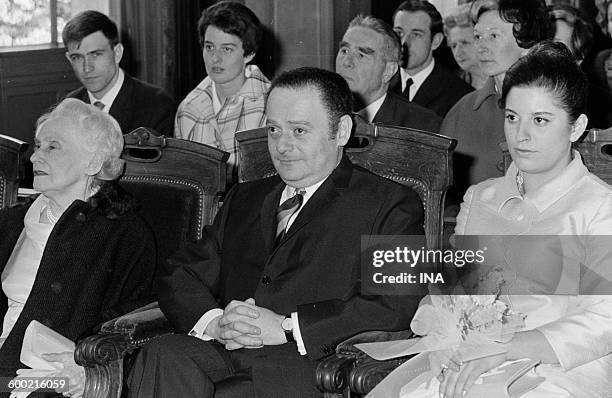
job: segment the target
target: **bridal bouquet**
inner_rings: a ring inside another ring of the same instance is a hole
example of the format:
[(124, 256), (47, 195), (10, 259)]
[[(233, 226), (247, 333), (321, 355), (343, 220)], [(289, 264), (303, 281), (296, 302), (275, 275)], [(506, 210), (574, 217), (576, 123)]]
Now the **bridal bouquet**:
[(461, 350), (465, 354), (473, 349), (479, 349), (486, 345), (496, 343), (505, 343), (512, 339), (514, 333), (524, 327), (524, 316), (514, 312), (496, 295), (432, 295), (424, 299), (411, 324), (412, 329), (415, 334), (425, 336), (418, 342), (429, 351), (447, 349)]
[[(506, 303), (500, 300), (500, 293), (504, 280), (496, 270), (487, 275), (490, 280), (481, 281), (489, 284), (495, 293), (484, 295), (429, 295), (422, 300), (411, 324), (412, 332), (423, 337), (406, 340), (358, 344), (354, 345), (378, 361), (415, 354), (421, 354), (409, 360), (385, 379), (369, 396), (375, 397), (380, 396), (391, 397), (400, 395), (414, 397), (430, 397), (438, 386), (428, 382), (436, 375), (431, 375), (425, 353), (440, 350), (452, 350), (458, 353), (463, 362), (507, 352), (501, 344), (510, 341), (516, 332), (523, 328), (525, 316), (510, 309)], [(416, 386), (418, 391), (412, 389), (410, 394), (406, 395), (406, 387)], [(410, 386), (406, 385), (407, 380), (414, 379)]]
[(480, 290), (493, 293), (482, 295), (452, 294), (430, 294), (422, 300), (411, 324), (411, 329), (415, 334), (424, 337), (408, 340), (373, 343), (363, 343), (355, 346), (379, 361), (423, 352), (451, 349), (458, 351), (464, 361), (475, 358), (504, 352), (497, 343), (504, 343), (510, 341), (516, 332), (523, 328), (525, 316), (511, 310), (506, 303), (499, 299), (502, 286), (505, 282), (503, 271), (493, 268), (479, 280)]

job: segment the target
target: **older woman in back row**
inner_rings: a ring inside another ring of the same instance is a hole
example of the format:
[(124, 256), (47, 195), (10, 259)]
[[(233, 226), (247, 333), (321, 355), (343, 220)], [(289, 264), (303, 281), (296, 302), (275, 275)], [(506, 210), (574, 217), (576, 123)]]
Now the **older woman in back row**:
[[(112, 182), (122, 174), (123, 162), (120, 158), (123, 146), (123, 137), (118, 123), (109, 115), (77, 99), (65, 99), (54, 110), (38, 119), (35, 140), (35, 150), (31, 158), (34, 174), (33, 188), (41, 193), (33, 202), (0, 211), (0, 266), (2, 289), (0, 300), (0, 314), (3, 318), (0, 340), (0, 377), (13, 378), (18, 368), (24, 367), (20, 362), (20, 354), (25, 330), (32, 320), (36, 320), (74, 341), (98, 324), (146, 303), (152, 298), (152, 282), (155, 269), (156, 250), (152, 231), (134, 211), (134, 199)], [(71, 353), (54, 357), (58, 362), (71, 363)], [(78, 395), (78, 380), (71, 380), (71, 393)]]
[(461, 69), (460, 77), (475, 88), (480, 89), (486, 84), (488, 77), (482, 70), (477, 56), (477, 52), (474, 40), (474, 25), (470, 16), (470, 8), (469, 4), (463, 4), (455, 9), (453, 12), (444, 19), (444, 33), (455, 60)]
[[(503, 113), (498, 104), (499, 96), (505, 73), (532, 45), (545, 39), (553, 37), (554, 31), (548, 16), (544, 0), (476, 0), (471, 7), (471, 15), (474, 22), (474, 38), (481, 69), (489, 78), (483, 87), (463, 97), (447, 114), (441, 127), (441, 134), (458, 139), (453, 166), (453, 186), (449, 191), (448, 200), (456, 206), (469, 186), (489, 178), (500, 176), (502, 172), (500, 166), (502, 157), (498, 144), (503, 141)], [(449, 215), (457, 214), (455, 209)]]
[[(612, 235), (612, 188), (588, 171), (572, 145), (583, 133), (587, 124), (586, 109), (587, 82), (568, 49), (562, 43), (544, 42), (536, 46), (507, 72), (503, 85), (501, 103), (505, 114), (504, 131), (513, 162), (504, 177), (488, 180), (470, 188), (466, 194), (457, 219), (456, 233), (462, 235), (524, 235), (573, 236), (563, 248), (563, 261), (567, 260), (575, 246), (579, 264), (601, 276), (596, 282), (609, 283), (612, 248), (606, 235)], [(481, 374), (509, 360), (529, 358), (541, 361), (535, 372), (546, 381), (523, 397), (609, 397), (612, 371), (612, 296), (596, 295), (610, 292), (585, 290), (584, 277), (588, 272), (583, 274), (579, 294), (551, 295), (514, 295), (502, 297), (514, 311), (524, 314), (526, 326), (504, 345), (506, 353), (459, 364), (452, 364), (442, 355), (431, 355), (432, 369), (442, 380), (440, 391), (446, 397), (462, 397)], [(530, 258), (534, 277), (538, 273), (546, 273), (562, 264), (545, 264), (540, 256)], [(564, 269), (577, 275), (585, 270)]]

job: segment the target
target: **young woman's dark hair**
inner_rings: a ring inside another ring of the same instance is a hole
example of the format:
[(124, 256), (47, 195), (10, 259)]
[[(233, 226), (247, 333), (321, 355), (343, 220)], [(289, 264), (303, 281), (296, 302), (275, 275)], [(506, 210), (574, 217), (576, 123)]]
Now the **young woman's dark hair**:
[(546, 4), (544, 0), (499, 0), (499, 13), (501, 18), (505, 21), (513, 24), (513, 34), (519, 46), (526, 49), (530, 48), (537, 43), (554, 37), (555, 29), (548, 15)]
[(549, 8), (550, 17), (552, 22), (562, 21), (572, 28), (571, 41), (571, 45), (570, 50), (577, 61), (582, 61), (590, 51), (593, 44), (594, 31), (593, 27), (588, 21), (586, 16), (577, 8), (567, 5), (556, 5)]
[(203, 47), (206, 30), (210, 25), (214, 26), (226, 33), (237, 36), (241, 39), (245, 56), (257, 53), (261, 43), (263, 33), (260, 22), (256, 15), (247, 7), (240, 3), (228, 1), (224, 1), (213, 5), (204, 10), (198, 23), (198, 31), (200, 43)]
[(505, 108), (507, 96), (511, 89), (517, 87), (541, 87), (553, 94), (557, 101), (557, 105), (567, 112), (572, 123), (582, 114), (586, 113), (588, 83), (586, 77), (576, 62), (571, 52), (562, 42), (544, 41), (533, 46), (527, 54), (521, 58), (507, 71), (504, 79), (500, 101), (500, 107)]

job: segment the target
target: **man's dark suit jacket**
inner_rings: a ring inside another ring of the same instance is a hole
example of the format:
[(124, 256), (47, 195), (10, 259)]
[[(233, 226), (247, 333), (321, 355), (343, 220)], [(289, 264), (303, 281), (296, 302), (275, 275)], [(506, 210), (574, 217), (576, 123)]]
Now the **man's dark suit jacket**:
[[(132, 77), (125, 73), (125, 78), (122, 86), (110, 109), (109, 114), (117, 120), (124, 135), (139, 127), (149, 127), (166, 136), (172, 137), (174, 131), (173, 124), (177, 106), (174, 100), (160, 88)], [(65, 98), (76, 98), (90, 104), (86, 87), (82, 87), (67, 94)]]
[[(432, 71), (420, 87), (413, 99), (412, 102), (432, 110), (441, 117), (444, 118), (453, 105), (466, 94), (474, 90), (473, 87), (452, 73), (436, 62)], [(390, 82), (389, 91), (402, 95), (401, 75), (399, 69)]]
[(383, 123), (397, 126), (406, 127), (438, 133), (442, 122), (441, 117), (431, 110), (409, 101), (405, 97), (396, 94), (392, 92), (388, 92), (386, 97), (372, 121), (374, 123)]
[(276, 227), (276, 211), (285, 185), (278, 176), (236, 185), (229, 193), (212, 226), (205, 230), (202, 240), (187, 246), (168, 261), (166, 273), (160, 280), (159, 305), (179, 333), (188, 333), (204, 313), (216, 307), (224, 308), (232, 299), (244, 300), (252, 296), (258, 305), (280, 314), (288, 314), (297, 311), (300, 329), (309, 358), (313, 361), (332, 352), (335, 346), (344, 339), (366, 330), (398, 330), (407, 329), (419, 302), (419, 296), (363, 296), (360, 291), (360, 243), (362, 235), (377, 234), (423, 235), (423, 209), (417, 193), (408, 188), (377, 176), (343, 158), (340, 164), (306, 203), (278, 246), (273, 249)]

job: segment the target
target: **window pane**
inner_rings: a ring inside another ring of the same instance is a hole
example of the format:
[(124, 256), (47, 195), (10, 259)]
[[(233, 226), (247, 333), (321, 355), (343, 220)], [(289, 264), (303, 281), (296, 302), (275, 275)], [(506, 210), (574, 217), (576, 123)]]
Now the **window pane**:
[(50, 28), (50, 11), (49, 6), (50, 0), (5, 0), (0, 2), (0, 46), (15, 46), (48, 43), (51, 41)]
[[(52, 43), (51, 27), (57, 25), (57, 41), (61, 44), (61, 33), (66, 23), (71, 17), (84, 10), (93, 9), (108, 14), (109, 0), (59, 0), (55, 1), (47, 0), (0, 0), (0, 47), (7, 47), (28, 45), (47, 44)], [(51, 24), (51, 6), (56, 6), (57, 24)]]
[(72, 17), (85, 10), (96, 10), (108, 15), (109, 11), (109, 0), (57, 0), (57, 37), (58, 43), (62, 43), (62, 31), (65, 25)]

